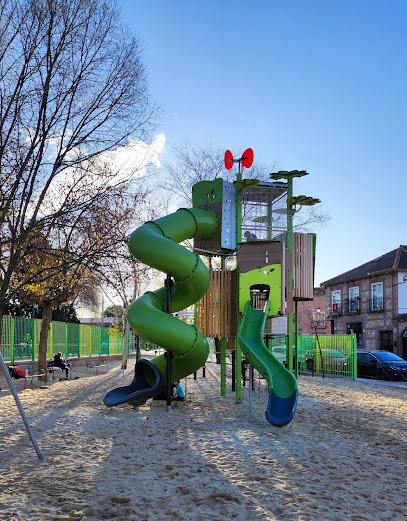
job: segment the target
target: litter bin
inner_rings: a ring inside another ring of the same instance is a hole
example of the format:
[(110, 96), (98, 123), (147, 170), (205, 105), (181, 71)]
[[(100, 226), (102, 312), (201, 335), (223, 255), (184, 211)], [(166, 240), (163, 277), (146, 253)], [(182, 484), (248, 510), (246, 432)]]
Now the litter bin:
[(306, 361), (306, 365), (307, 371), (311, 371), (313, 376), (314, 372), (314, 358), (307, 358)]

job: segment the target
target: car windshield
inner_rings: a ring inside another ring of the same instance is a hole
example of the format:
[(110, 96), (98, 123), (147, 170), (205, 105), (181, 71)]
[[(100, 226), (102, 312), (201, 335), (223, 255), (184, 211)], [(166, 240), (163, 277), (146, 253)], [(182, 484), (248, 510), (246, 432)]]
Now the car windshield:
[[(322, 356), (328, 358), (346, 358), (346, 355), (336, 350), (322, 349)], [(306, 356), (311, 356), (320, 355), (320, 352), (318, 348), (316, 351), (312, 350), (305, 353)]]
[(400, 357), (398, 356), (393, 353), (389, 352), (373, 352), (372, 354), (381, 361), (405, 361)]

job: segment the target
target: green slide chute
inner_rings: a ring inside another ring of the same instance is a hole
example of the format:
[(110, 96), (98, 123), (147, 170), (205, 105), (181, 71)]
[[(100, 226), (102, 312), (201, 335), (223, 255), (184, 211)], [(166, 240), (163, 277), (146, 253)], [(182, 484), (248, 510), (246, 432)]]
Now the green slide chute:
[[(132, 233), (129, 243), (130, 252), (142, 262), (173, 277), (175, 281), (171, 291), (172, 305), (171, 313), (175, 313), (195, 303), (206, 293), (210, 279), (208, 270), (198, 255), (181, 246), (180, 242), (194, 237), (209, 238), (215, 233), (218, 225), (216, 215), (211, 211), (193, 208), (180, 210), (165, 217), (146, 223)], [(135, 333), (173, 353), (172, 368), (172, 380), (176, 381), (192, 373), (204, 365), (209, 353), (208, 341), (194, 325), (187, 324), (167, 312), (166, 293), (168, 288), (164, 287), (154, 291), (146, 293), (132, 304), (128, 312), (128, 320)], [(150, 397), (153, 391), (151, 387), (145, 390), (138, 385), (135, 378), (130, 386), (112, 391), (106, 395), (104, 402), (107, 406), (127, 402), (140, 405)], [(166, 360), (162, 354), (151, 361), (161, 374), (165, 383), (166, 371)], [(146, 367), (144, 377), (154, 388), (154, 376), (150, 368)], [(157, 393), (161, 390), (157, 386)]]
[(267, 317), (268, 303), (265, 310), (254, 310), (249, 300), (246, 304), (240, 328), (238, 334), (239, 342), (242, 350), (246, 358), (259, 372), (267, 381), (270, 389), (267, 409), (265, 415), (267, 420), (272, 424), (278, 426), (283, 426), (289, 423), (292, 419), (294, 415), (296, 407), (298, 394), (298, 384), (293, 374), (286, 369), (283, 364), (272, 355), (264, 343), (263, 338), (264, 325)]

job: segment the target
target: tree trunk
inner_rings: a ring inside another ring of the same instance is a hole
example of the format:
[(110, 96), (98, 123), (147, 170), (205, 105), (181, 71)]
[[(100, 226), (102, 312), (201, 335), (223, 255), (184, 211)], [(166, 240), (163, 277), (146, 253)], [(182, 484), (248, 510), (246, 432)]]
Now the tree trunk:
[[(130, 329), (130, 325), (127, 316), (127, 312), (129, 308), (128, 302), (123, 302), (123, 325), (125, 322), (124, 339), (123, 343), (122, 362), (121, 369), (127, 369), (128, 351), (128, 341)], [(137, 295), (137, 284), (135, 281), (131, 303), (134, 302)]]
[(38, 367), (39, 373), (42, 369), (45, 374), (44, 379), (46, 383), (48, 377), (47, 368), (47, 345), (50, 327), (52, 314), (52, 308), (50, 303), (44, 303), (42, 307), (43, 307), (43, 315), (41, 328), (40, 335), (39, 347), (38, 362)]
[(128, 343), (130, 329), (130, 325), (128, 320), (126, 318), (126, 324), (124, 332), (123, 344), (122, 359), (121, 369), (127, 369), (128, 352), (128, 348), (129, 342)]
[(0, 306), (0, 352), (2, 353), (1, 349), (2, 341), (1, 343), (2, 338), (3, 326), (3, 306)]
[(136, 363), (140, 356), (141, 356), (140, 351), (140, 336), (138, 335), (136, 335)]

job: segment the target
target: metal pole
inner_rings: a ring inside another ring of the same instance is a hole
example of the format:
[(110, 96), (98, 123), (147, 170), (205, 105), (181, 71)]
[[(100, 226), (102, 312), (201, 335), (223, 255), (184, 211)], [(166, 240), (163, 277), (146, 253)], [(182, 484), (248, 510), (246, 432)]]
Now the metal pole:
[(232, 391), (235, 392), (236, 388), (236, 353), (234, 349), (231, 354), (232, 364)]
[(166, 360), (166, 398), (167, 412), (171, 412), (172, 407), (171, 403), (172, 397), (172, 362), (173, 354), (171, 351), (167, 351), (164, 353), (164, 357)]
[[(236, 403), (242, 403), (242, 382), (241, 375), (242, 351), (237, 335), (235, 341), (235, 351), (233, 351), (232, 357), (232, 370), (234, 374), (232, 372), (232, 390), (236, 392), (235, 399), (236, 397)], [(239, 245), (242, 240), (242, 194), (240, 190), (236, 194), (237, 199), (236, 202), (237, 209), (236, 207), (236, 254), (240, 247)], [(239, 291), (237, 291), (236, 298), (237, 331), (239, 330), (241, 322), (241, 315), (239, 309), (240, 305), (239, 298)], [(238, 165), (237, 181), (241, 181), (242, 177), (241, 160), (239, 160)], [(237, 288), (239, 288), (240, 271), (237, 265)]]
[[(172, 362), (173, 354), (171, 351), (167, 351), (164, 355), (166, 362), (166, 398), (167, 412), (170, 412), (172, 408), (171, 404), (172, 394)], [(168, 274), (165, 280), (165, 286), (167, 289), (166, 295), (167, 311), (168, 314), (172, 314), (172, 306), (171, 289), (174, 283), (170, 274)]]
[(252, 364), (249, 364), (249, 416), (252, 417), (253, 417), (253, 369), (252, 371), (253, 367)]
[(298, 359), (299, 347), (298, 326), (298, 299), (296, 298), (294, 299), (295, 309), (295, 349), (293, 354), (294, 362), (294, 372), (296, 380), (298, 381), (299, 374), (298, 369)]
[(20, 401), (14, 385), (11, 379), (9, 372), (0, 352), (0, 364), (3, 370), (4, 375), (15, 400), (19, 410), (27, 431), (38, 457), (42, 461), (44, 461), (44, 458), (41, 452), (34, 435), (25, 413), (22, 405)]
[(226, 394), (226, 338), (222, 337), (220, 340), (221, 346), (221, 361), (220, 359), (221, 365), (221, 396), (225, 396)]
[[(287, 358), (287, 369), (291, 372), (293, 372), (293, 314), (291, 311), (288, 315), (288, 335)], [(293, 254), (293, 209), (289, 206), (288, 211), (288, 249), (291, 254)], [(290, 277), (288, 282), (290, 290), (292, 295), (294, 295), (293, 261), (293, 255), (291, 257), (291, 270)], [(288, 192), (287, 196), (289, 200), (293, 195), (293, 181), (291, 177), (287, 180), (288, 182)]]

